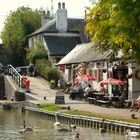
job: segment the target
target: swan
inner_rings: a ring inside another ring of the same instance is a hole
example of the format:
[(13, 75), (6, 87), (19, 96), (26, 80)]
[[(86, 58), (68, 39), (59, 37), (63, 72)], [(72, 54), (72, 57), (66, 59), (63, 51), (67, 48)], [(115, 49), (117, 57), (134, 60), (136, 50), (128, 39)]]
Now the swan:
[(26, 133), (28, 131), (33, 131), (33, 127), (30, 125), (31, 126), (26, 126), (25, 129)]
[(20, 132), (18, 133), (23, 133), (33, 131), (33, 127), (31, 126), (24, 126), (26, 127), (22, 129), (18, 131)]
[(127, 136), (134, 137), (138, 137), (136, 138), (140, 137), (140, 133), (138, 132), (131, 132), (128, 128), (125, 133), (126, 133)]
[(71, 125), (69, 125), (69, 128), (58, 128), (57, 126), (57, 131), (62, 132), (71, 132), (72, 130)]
[(17, 132), (21, 133), (25, 133), (26, 132), (25, 129), (22, 129)]
[(61, 125), (60, 122), (55, 122), (54, 125), (56, 127)]
[(100, 128), (99, 131), (100, 133), (104, 133), (108, 131), (104, 128)]
[(67, 128), (58, 128), (57, 131), (62, 132), (70, 132), (71, 130)]
[(55, 127), (60, 126), (61, 126), (61, 124), (58, 120), (57, 114), (55, 114), (55, 121), (54, 125)]
[(72, 127), (70, 128), (76, 129), (76, 125), (74, 124), (69, 125)]

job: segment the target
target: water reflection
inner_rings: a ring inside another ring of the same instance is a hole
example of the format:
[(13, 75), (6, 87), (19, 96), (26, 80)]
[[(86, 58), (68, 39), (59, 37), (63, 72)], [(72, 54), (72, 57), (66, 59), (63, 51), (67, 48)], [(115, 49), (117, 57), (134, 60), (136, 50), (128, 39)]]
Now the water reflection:
[[(50, 120), (48, 120), (46, 116), (43, 115), (43, 116), (36, 113), (26, 111), (24, 116), (20, 110), (0, 110), (0, 140), (75, 140), (74, 136), (79, 132), (80, 134), (80, 140), (123, 140), (127, 140), (128, 138), (124, 135), (109, 133), (100, 134), (96, 129), (90, 128), (85, 128), (79, 127), (71, 132), (58, 132), (54, 127), (54, 122)], [(23, 125), (23, 120), (25, 120), (27, 125), (31, 125), (34, 127), (34, 131), (29, 133), (19, 133), (19, 130), (22, 129)], [(64, 127), (68, 127), (68, 125), (64, 123)]]

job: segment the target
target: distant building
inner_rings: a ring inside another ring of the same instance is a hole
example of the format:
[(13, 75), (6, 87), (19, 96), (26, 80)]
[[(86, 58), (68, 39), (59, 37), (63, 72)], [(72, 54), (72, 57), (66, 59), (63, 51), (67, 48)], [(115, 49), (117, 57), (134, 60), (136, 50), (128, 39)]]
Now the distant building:
[(28, 43), (29, 47), (32, 47), (34, 43), (41, 42), (42, 42), (44, 46), (48, 51), (48, 55), (51, 62), (55, 64), (56, 63), (73, 49), (77, 44), (81, 44), (87, 42), (88, 42), (86, 37), (84, 34), (84, 28), (85, 24), (84, 23), (84, 19), (67, 18), (67, 11), (65, 8), (65, 3), (58, 3), (58, 9), (56, 14), (56, 18), (52, 20), (46, 17), (42, 17), (42, 27), (41, 27), (37, 30), (28, 36)]

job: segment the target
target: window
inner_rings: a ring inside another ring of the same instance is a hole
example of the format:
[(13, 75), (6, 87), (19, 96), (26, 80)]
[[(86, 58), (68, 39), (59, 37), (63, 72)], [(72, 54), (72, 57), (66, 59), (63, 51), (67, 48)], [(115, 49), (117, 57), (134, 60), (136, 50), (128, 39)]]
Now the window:
[(99, 69), (98, 72), (98, 77), (99, 75), (98, 80), (99, 82), (103, 80), (103, 73), (101, 69)]

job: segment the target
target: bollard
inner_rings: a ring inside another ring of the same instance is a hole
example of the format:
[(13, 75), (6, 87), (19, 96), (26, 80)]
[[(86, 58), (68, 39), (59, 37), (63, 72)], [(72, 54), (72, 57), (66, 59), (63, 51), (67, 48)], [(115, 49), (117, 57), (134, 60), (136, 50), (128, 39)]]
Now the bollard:
[(70, 110), (70, 106), (67, 106), (67, 110)]
[(4, 96), (4, 100), (8, 99), (6, 98), (8, 97)]
[(13, 95), (11, 98), (11, 101), (14, 101)]

